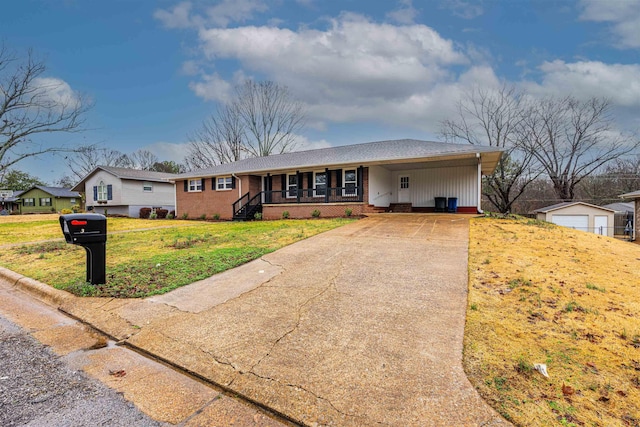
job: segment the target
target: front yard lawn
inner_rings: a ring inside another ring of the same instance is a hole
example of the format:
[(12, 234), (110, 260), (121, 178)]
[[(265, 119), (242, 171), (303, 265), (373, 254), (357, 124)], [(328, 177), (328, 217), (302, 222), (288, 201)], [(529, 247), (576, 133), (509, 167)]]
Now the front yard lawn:
[[(64, 243), (57, 216), (48, 219), (36, 218), (31, 222), (14, 222), (0, 223), (0, 244), (13, 243), (5, 246), (0, 254), (0, 265), (58, 288), (83, 296), (97, 296), (127, 298), (160, 294), (245, 263), (284, 246), (345, 224), (353, 220), (345, 219), (330, 219), (236, 222), (220, 222), (216, 223), (173, 220), (143, 220), (123, 218), (108, 218), (107, 263), (107, 281), (105, 285), (93, 286), (85, 283), (85, 250), (81, 247)], [(13, 232), (27, 242), (42, 241), (17, 246)], [(44, 241), (55, 237), (60, 240)], [(134, 230), (135, 223), (141, 231)]]
[[(484, 398), (507, 419), (521, 426), (640, 426), (640, 246), (609, 238), (533, 220), (481, 218), (471, 221), (469, 257), (469, 300), (464, 346), (464, 364), (468, 377)], [(534, 364), (546, 364), (549, 378), (534, 369)]]

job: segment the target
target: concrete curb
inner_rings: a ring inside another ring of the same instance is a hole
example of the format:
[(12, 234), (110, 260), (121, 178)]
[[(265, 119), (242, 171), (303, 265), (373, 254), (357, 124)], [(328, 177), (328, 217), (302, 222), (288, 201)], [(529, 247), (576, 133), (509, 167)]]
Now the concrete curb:
[(12, 287), (29, 294), (40, 301), (48, 305), (58, 308), (65, 302), (74, 299), (74, 296), (64, 291), (56, 289), (46, 284), (25, 276), (3, 267), (0, 267), (0, 280), (4, 281), (10, 284)]

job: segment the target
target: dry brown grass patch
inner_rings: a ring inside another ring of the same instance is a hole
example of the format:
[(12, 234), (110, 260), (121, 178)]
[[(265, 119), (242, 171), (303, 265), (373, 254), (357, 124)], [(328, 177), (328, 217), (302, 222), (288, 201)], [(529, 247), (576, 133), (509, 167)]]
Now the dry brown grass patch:
[[(481, 218), (471, 221), (469, 261), (469, 306), (465, 336), (465, 368), (470, 379), (482, 396), (504, 416), (517, 425), (640, 426), (640, 247), (629, 243), (535, 221)], [(546, 363), (550, 377), (546, 378), (532, 368), (535, 363)]]

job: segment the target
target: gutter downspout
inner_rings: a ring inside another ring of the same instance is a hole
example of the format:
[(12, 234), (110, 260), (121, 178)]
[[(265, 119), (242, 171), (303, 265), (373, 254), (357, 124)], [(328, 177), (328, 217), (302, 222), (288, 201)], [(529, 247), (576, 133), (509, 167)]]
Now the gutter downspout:
[(240, 179), (234, 174), (236, 173), (231, 173), (232, 177), (239, 183), (238, 188), (238, 198), (241, 198), (242, 196), (242, 183)]
[(481, 187), (482, 189), (482, 178), (481, 161), (481, 157), (480, 153), (476, 153), (476, 158), (478, 159), (477, 172), (478, 181), (477, 194), (477, 211), (480, 215), (484, 213), (482, 209), (481, 208), (482, 192)]

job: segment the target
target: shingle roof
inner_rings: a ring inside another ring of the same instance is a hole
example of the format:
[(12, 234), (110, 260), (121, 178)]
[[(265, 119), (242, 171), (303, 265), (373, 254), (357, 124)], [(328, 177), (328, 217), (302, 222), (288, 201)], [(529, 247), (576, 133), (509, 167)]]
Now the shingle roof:
[(174, 176), (174, 179), (180, 179), (228, 174), (252, 173), (282, 170), (297, 168), (303, 169), (307, 168), (356, 164), (377, 164), (407, 161), (414, 161), (437, 158), (468, 156), (478, 153), (495, 153), (498, 159), (502, 150), (496, 147), (477, 146), (465, 144), (456, 144), (409, 139), (381, 141), (311, 150), (246, 159), (235, 162), (181, 174)]
[(95, 169), (101, 169), (110, 173), (122, 179), (140, 180), (147, 181), (167, 181), (175, 176), (175, 174), (169, 173), (150, 171), (108, 166), (99, 166)]
[(627, 199), (633, 199), (640, 198), (640, 190), (637, 191), (624, 194), (623, 193), (620, 197)]
[(176, 177), (176, 174), (160, 172), (141, 170), (127, 168), (107, 166), (97, 166), (79, 182), (72, 188), (75, 190), (84, 191), (84, 182), (97, 171), (102, 170), (110, 173), (120, 179), (136, 180), (140, 181), (161, 182), (169, 183), (172, 178)]
[[(35, 188), (39, 189), (44, 192), (54, 197), (60, 197), (77, 198), (81, 195), (77, 192), (67, 188), (36, 185), (25, 191), (20, 193), (21, 195)], [(15, 192), (13, 196), (16, 196)]]
[(594, 208), (610, 211), (614, 212), (614, 209), (607, 208), (583, 202), (575, 201), (570, 202), (564, 202), (552, 205), (542, 208), (535, 210), (534, 213), (546, 213), (552, 211), (557, 210), (561, 208), (576, 205), (582, 205)]
[(613, 203), (605, 205), (603, 207), (615, 210), (617, 212), (623, 212), (632, 211), (634, 210), (633, 203), (634, 202), (622, 203), (624, 202), (619, 202), (617, 203)]

